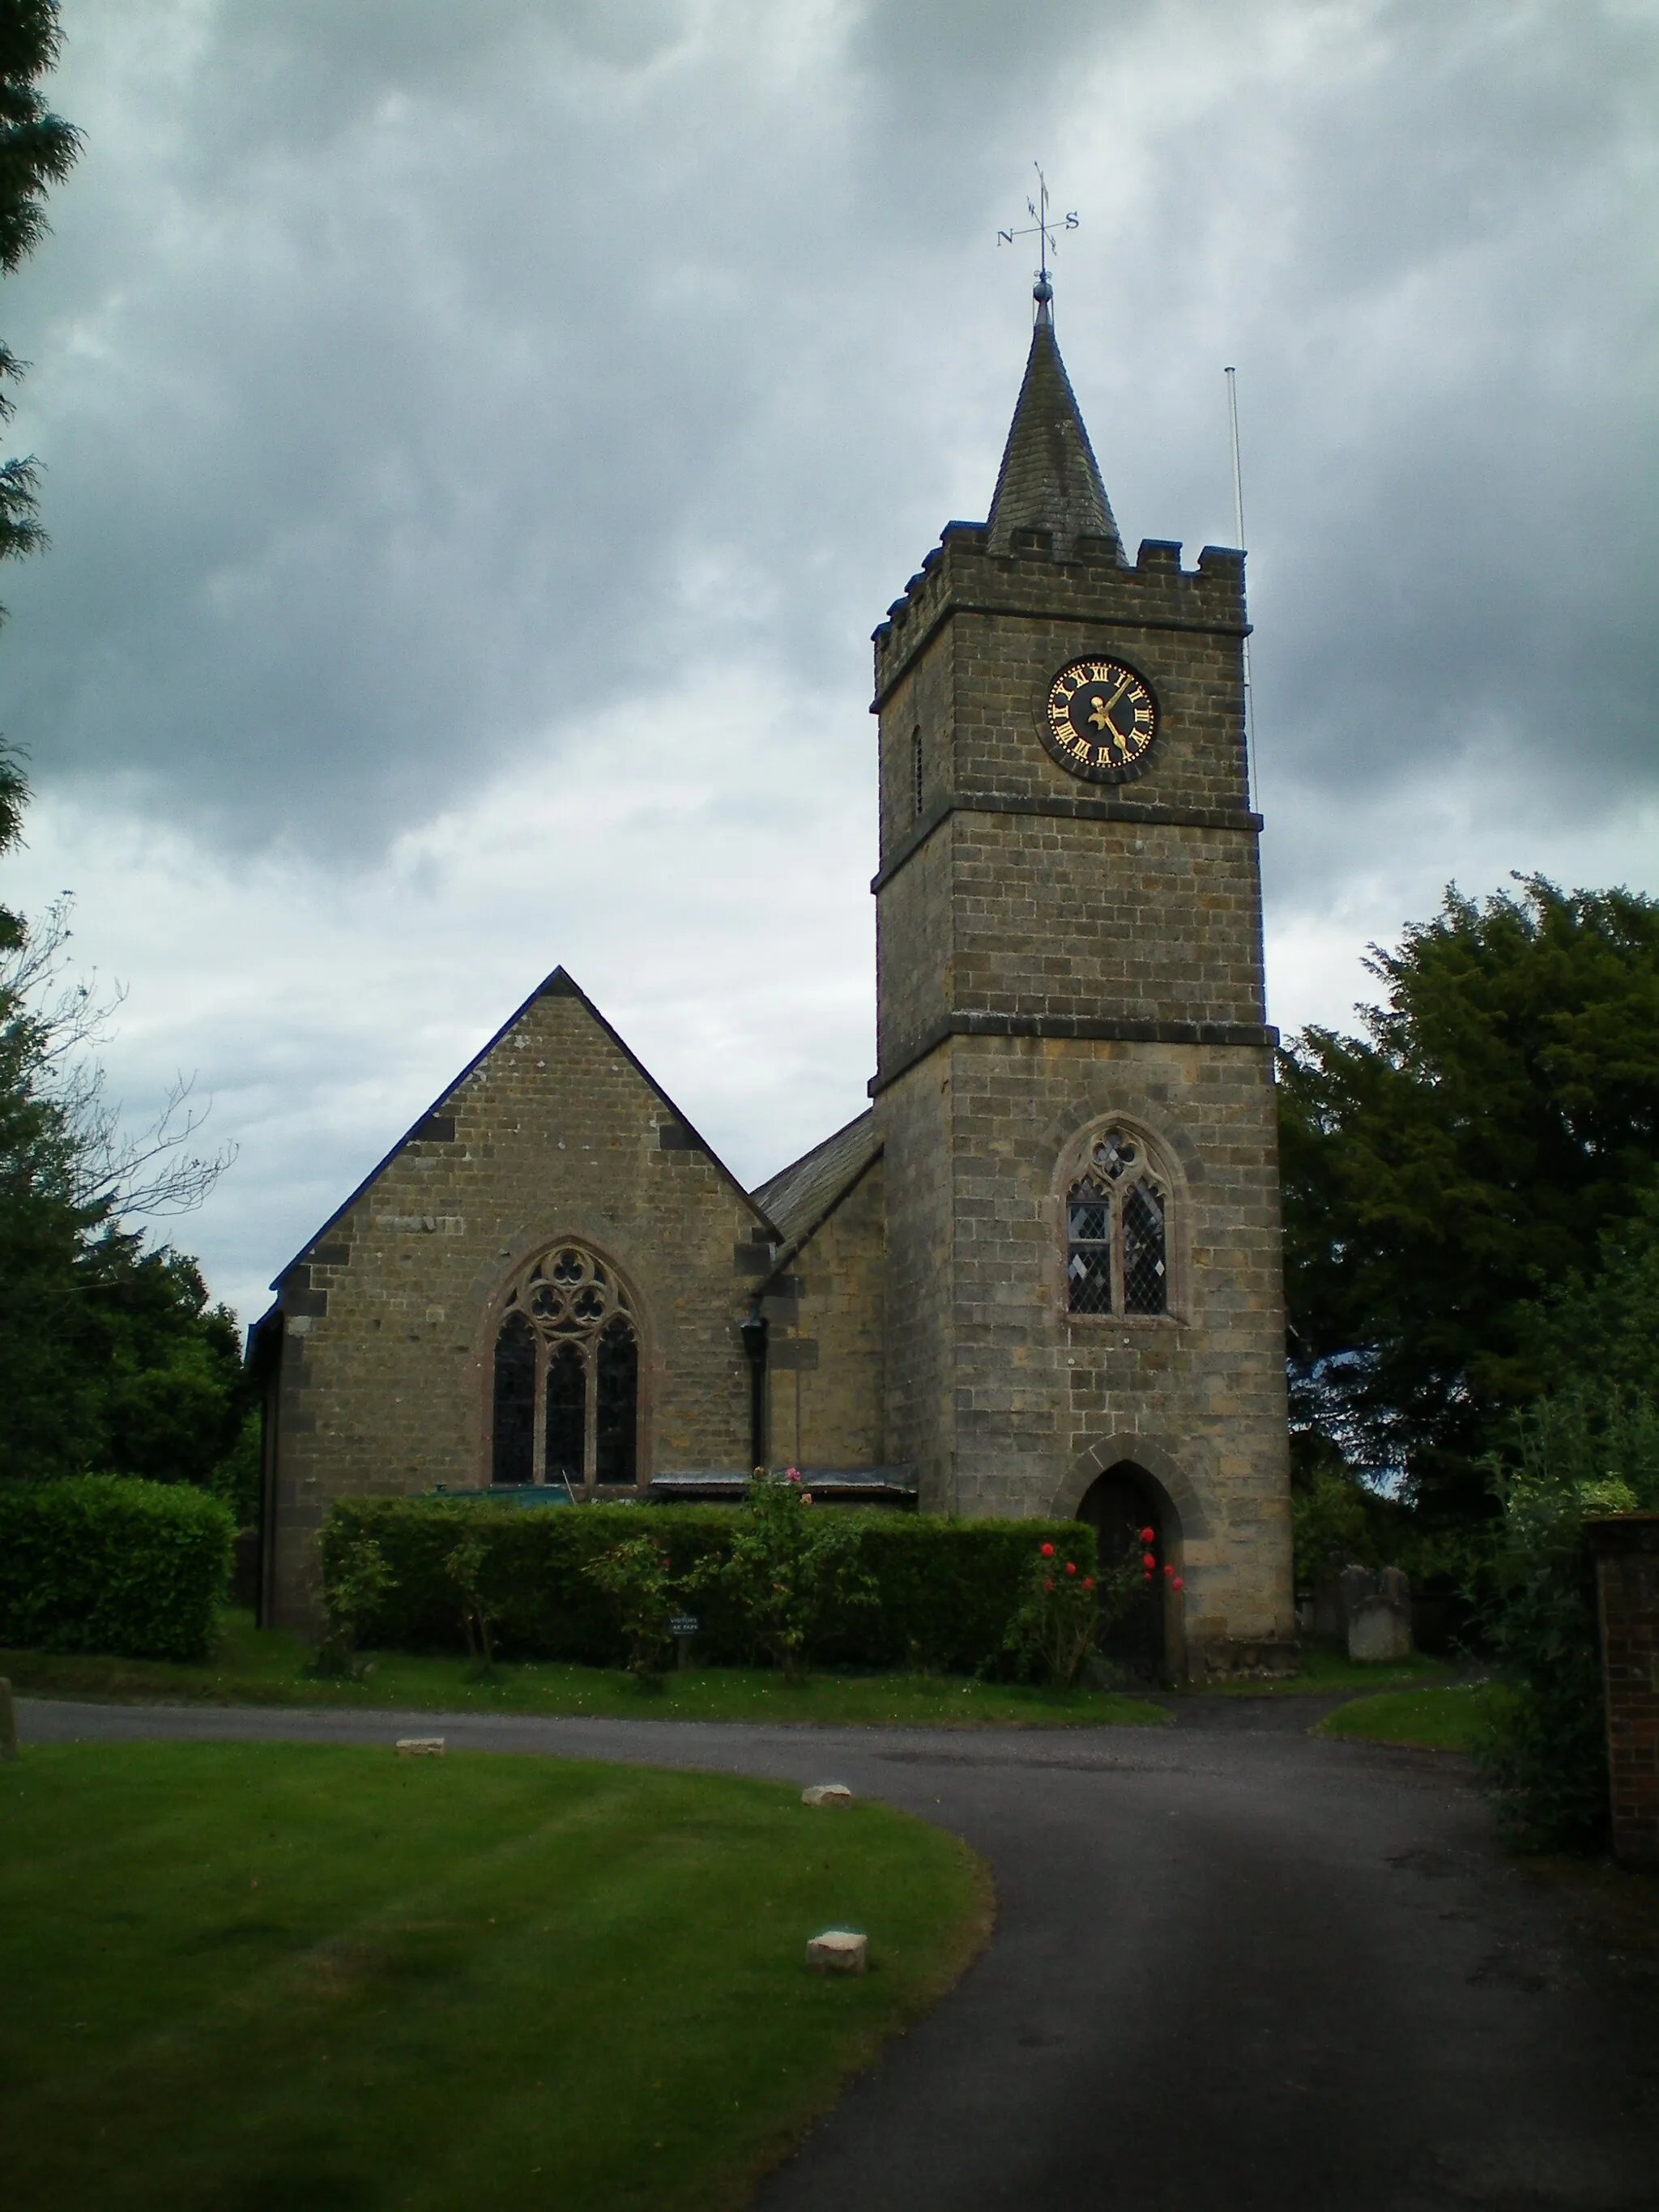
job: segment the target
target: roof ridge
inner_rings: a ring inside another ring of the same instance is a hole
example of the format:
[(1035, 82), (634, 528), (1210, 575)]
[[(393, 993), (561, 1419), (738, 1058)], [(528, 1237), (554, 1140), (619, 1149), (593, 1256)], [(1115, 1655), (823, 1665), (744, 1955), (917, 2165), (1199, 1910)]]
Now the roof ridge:
[(363, 1177), (271, 1280), (276, 1290), (291, 1271), (363, 1197), (410, 1140), (419, 1138), (424, 1126), (465, 1083), (542, 998), (567, 997), (576, 999), (661, 1103), (667, 1108), (717, 1170), (758, 1216), (764, 1228), (776, 1228), (762, 1204), (741, 1183), (562, 963), (543, 979)]

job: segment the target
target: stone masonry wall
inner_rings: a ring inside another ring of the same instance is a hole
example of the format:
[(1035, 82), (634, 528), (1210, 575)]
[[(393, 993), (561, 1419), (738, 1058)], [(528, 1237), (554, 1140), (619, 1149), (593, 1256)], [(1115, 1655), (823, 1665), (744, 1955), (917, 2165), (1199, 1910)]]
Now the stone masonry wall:
[[(1282, 1284), (1273, 1093), (1266, 1050), (963, 1038), (950, 1047), (957, 1225), (952, 1285), (957, 1510), (969, 1515), (1073, 1512), (1096, 1474), (1116, 1459), (1139, 1460), (1170, 1494), (1185, 1592), (1188, 1644), (1292, 1635)], [(1167, 1193), (1170, 1313), (1162, 1316), (1073, 1316), (1066, 1308), (1065, 1195), (1093, 1133), (1121, 1123), (1151, 1153)]]
[(798, 1290), (793, 1298), (773, 1304), (769, 1365), (769, 1449), (773, 1462), (789, 1462), (800, 1467), (844, 1469), (884, 1464), (883, 1295), (885, 1255), (884, 1163), (878, 1157), (789, 1263)]
[(955, 1386), (951, 1363), (954, 1233), (951, 1111), (948, 1067), (937, 1054), (921, 1062), (876, 1102), (884, 1133), (887, 1235), (884, 1316), (885, 1455), (889, 1461), (916, 1467), (922, 1510), (955, 1510)]
[(1170, 1018), (1259, 1025), (1264, 1018), (1256, 936), (1259, 922), (1253, 840), (1241, 833), (1153, 824), (1057, 821), (1030, 815), (958, 815), (953, 822), (954, 985), (957, 1006), (1006, 1012), (1085, 1017), (1110, 1015), (1151, 1021)]
[(627, 1282), (641, 1328), (641, 1479), (661, 1468), (745, 1469), (749, 1453), (748, 1373), (736, 1328), (750, 1288), (734, 1260), (760, 1218), (581, 997), (552, 978), (441, 1103), (454, 1131), (406, 1142), (282, 1281), (285, 1340), (277, 1410), (271, 1596), (275, 1620), (298, 1623), (310, 1613), (311, 1547), (332, 1498), (343, 1494), (398, 1494), (484, 1481), (496, 1304), (508, 1276), (533, 1252), (568, 1237), (588, 1243)]

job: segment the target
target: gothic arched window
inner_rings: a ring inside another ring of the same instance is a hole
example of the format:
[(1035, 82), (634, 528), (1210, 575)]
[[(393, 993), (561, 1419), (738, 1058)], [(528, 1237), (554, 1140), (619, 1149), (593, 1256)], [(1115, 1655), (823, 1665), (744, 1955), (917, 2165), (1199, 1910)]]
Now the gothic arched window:
[(568, 1243), (535, 1261), (508, 1288), (494, 1350), (491, 1479), (496, 1484), (568, 1483), (573, 1488), (599, 1485), (634, 1486), (638, 1480), (639, 1334), (627, 1292), (610, 1267), (581, 1246)]
[(1168, 1190), (1152, 1170), (1142, 1142), (1121, 1128), (1111, 1128), (1091, 1145), (1083, 1172), (1068, 1191), (1066, 1203), (1066, 1289), (1068, 1310), (1079, 1314), (1160, 1315), (1169, 1310)]

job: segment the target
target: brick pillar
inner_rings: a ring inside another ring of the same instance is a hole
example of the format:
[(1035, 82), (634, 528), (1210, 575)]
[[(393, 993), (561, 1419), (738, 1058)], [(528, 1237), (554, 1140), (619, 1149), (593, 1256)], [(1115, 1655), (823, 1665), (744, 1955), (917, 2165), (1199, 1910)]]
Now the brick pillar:
[(1610, 1773), (1611, 1823), (1614, 1854), (1624, 1864), (1659, 1869), (1659, 1512), (1586, 1518), (1585, 1531), (1595, 1556)]

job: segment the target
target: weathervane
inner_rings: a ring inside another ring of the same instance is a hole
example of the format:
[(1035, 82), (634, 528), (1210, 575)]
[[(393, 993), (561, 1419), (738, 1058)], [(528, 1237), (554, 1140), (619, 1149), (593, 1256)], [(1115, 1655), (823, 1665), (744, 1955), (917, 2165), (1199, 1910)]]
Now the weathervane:
[(1034, 297), (1041, 308), (1046, 308), (1054, 296), (1048, 270), (1049, 257), (1057, 246), (1056, 232), (1073, 230), (1079, 227), (1079, 213), (1068, 210), (1059, 223), (1049, 219), (1049, 193), (1040, 164), (1034, 162), (1039, 181), (1039, 194), (1036, 202), (1028, 198), (1028, 211), (1034, 220), (1030, 226), (998, 230), (997, 243), (1012, 245), (1018, 238), (1033, 234), (1040, 236), (1040, 268), (1035, 274)]

